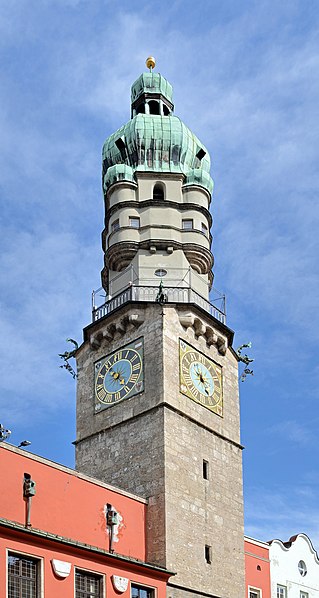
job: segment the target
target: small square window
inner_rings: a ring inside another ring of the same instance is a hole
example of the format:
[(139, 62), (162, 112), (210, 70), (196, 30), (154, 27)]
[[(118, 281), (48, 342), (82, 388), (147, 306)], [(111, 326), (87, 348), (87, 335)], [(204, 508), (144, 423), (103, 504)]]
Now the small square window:
[(253, 588), (249, 587), (248, 596), (248, 598), (261, 598), (261, 590), (256, 588)]
[(75, 598), (102, 598), (102, 576), (92, 573), (88, 571), (75, 570)]
[(209, 478), (209, 464), (207, 460), (203, 460), (203, 478), (206, 480), (210, 479)]
[(118, 219), (114, 221), (113, 222), (111, 226), (111, 231), (113, 232), (119, 229), (120, 227), (119, 223), (119, 219)]
[(212, 560), (212, 547), (208, 545), (205, 545), (205, 560), (207, 564), (211, 564)]
[(193, 219), (183, 219), (182, 222), (182, 228), (185, 230), (192, 230), (193, 228)]
[(129, 226), (133, 228), (140, 228), (140, 218), (138, 217), (129, 217)]

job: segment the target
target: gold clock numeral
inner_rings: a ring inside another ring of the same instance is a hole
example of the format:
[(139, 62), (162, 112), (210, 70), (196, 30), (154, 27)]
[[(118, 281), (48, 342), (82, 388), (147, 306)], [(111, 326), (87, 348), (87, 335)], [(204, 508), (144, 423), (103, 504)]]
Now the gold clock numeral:
[(197, 398), (199, 394), (199, 392), (192, 383), (190, 386), (190, 388), (191, 392), (194, 397)]
[(103, 400), (104, 399), (106, 395), (106, 391), (104, 389), (100, 389), (102, 390), (97, 391), (98, 398), (101, 400)]
[(122, 353), (123, 355), (122, 351), (118, 351), (113, 357), (113, 364), (122, 359)]
[(182, 364), (182, 371), (186, 376), (188, 371), (188, 366), (186, 365), (185, 360), (184, 360)]

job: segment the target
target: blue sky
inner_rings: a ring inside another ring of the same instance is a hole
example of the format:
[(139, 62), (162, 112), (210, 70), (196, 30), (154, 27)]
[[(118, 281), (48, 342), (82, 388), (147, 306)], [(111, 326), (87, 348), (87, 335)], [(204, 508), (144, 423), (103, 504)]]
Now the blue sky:
[(318, 288), (319, 279), (318, 236), (318, 27), (318, 3), (314, 1), (205, 1), (117, 2), (113, 0), (0, 0), (0, 46), (2, 69), (0, 74), (1, 326), (1, 422), (12, 430), (11, 442), (16, 445), (24, 438), (32, 440), (31, 451), (72, 467), (75, 432), (75, 382), (60, 366), (57, 354), (67, 349), (66, 337), (82, 340), (82, 328), (90, 322), (90, 293), (99, 286), (103, 259), (100, 240), (104, 214), (101, 187), (101, 147), (106, 137), (130, 118), (130, 86), (145, 68), (145, 58), (152, 53), (157, 59), (157, 68), (173, 85), (176, 112), (210, 150), (215, 188), (213, 207), (214, 224), (215, 286), (227, 294), (228, 325), (236, 331), (235, 346), (252, 340), (255, 376), (241, 385), (242, 442), (245, 446), (244, 461), (246, 533), (264, 540), (278, 537), (284, 540), (297, 532), (306, 532), (319, 549), (318, 395), (319, 371), (317, 351), (319, 331)]

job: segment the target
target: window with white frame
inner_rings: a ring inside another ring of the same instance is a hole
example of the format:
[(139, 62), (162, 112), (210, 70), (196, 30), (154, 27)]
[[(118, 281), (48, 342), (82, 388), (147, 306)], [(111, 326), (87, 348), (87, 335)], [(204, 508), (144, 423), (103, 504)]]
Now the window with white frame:
[(192, 230), (194, 228), (193, 219), (183, 219), (182, 222), (182, 229), (187, 230)]
[(256, 588), (249, 587), (248, 594), (248, 598), (261, 598), (262, 594), (260, 589)]
[(140, 218), (138, 217), (129, 217), (129, 226), (133, 228), (140, 228)]
[(277, 598), (287, 598), (287, 587), (282, 585), (277, 584)]
[(37, 598), (40, 596), (39, 587), (40, 578), (39, 571), (40, 561), (25, 555), (10, 553), (8, 555), (8, 598), (18, 598), (22, 597), (29, 598)]
[(154, 589), (152, 588), (142, 586), (133, 584), (131, 584), (131, 598), (154, 598), (155, 594)]
[(308, 592), (300, 591), (300, 598), (309, 598), (309, 596)]
[(102, 576), (87, 571), (79, 570), (75, 570), (75, 598), (102, 598)]

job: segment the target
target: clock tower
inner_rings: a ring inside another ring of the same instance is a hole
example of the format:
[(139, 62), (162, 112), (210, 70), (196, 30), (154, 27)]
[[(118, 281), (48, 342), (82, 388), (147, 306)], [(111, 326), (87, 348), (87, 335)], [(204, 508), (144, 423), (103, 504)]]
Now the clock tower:
[[(147, 560), (176, 572), (168, 587), (168, 595), (172, 598), (202, 597), (244, 598), (242, 462), (239, 428), (239, 409), (237, 357), (232, 347), (233, 333), (226, 324), (224, 298), (213, 293), (210, 207), (213, 182), (210, 176), (210, 157), (204, 145), (174, 113), (171, 85), (162, 75), (153, 71), (154, 61), (148, 58), (149, 72), (143, 73), (131, 88), (131, 119), (107, 139), (103, 148), (103, 187), (105, 206), (105, 227), (102, 234), (104, 265), (102, 272), (102, 290), (94, 297), (92, 323), (84, 329), (84, 341), (77, 353), (78, 370), (76, 464), (78, 470), (148, 499), (147, 516)], [(102, 291), (105, 298), (98, 303)]]

